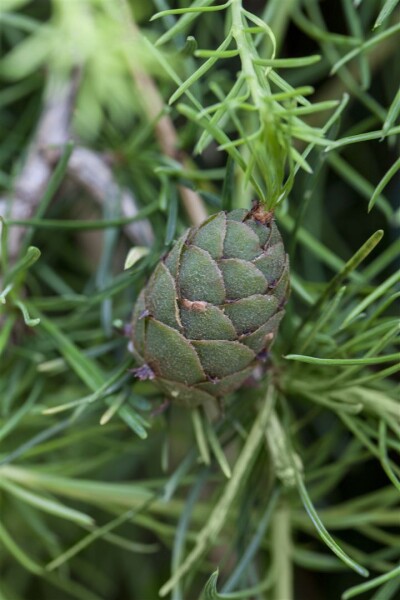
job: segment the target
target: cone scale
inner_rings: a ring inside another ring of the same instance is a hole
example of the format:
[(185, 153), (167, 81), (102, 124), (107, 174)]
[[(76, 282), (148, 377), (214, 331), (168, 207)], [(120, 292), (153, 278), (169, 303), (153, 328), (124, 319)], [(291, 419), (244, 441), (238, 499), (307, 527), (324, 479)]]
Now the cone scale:
[(280, 234), (271, 214), (257, 204), (251, 211), (242, 209), (214, 214), (199, 226), (191, 228), (181, 237), (158, 265), (138, 299), (133, 312), (132, 329), (133, 352), (140, 366), (134, 373), (141, 379), (152, 379), (171, 400), (193, 407), (203, 403), (217, 400), (240, 387), (260, 361), (265, 360), (278, 330), (289, 291), (289, 265)]

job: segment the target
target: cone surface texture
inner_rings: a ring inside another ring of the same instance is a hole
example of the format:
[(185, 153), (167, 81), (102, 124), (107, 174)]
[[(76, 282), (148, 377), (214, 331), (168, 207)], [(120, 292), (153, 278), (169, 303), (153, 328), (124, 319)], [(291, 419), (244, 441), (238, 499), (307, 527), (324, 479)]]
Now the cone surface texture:
[(259, 212), (239, 209), (228, 213), (222, 212), (215, 214), (198, 227), (191, 228), (176, 242), (167, 256), (159, 263), (137, 301), (133, 315), (132, 338), (135, 356), (141, 366), (135, 373), (141, 379), (153, 379), (171, 399), (192, 406), (220, 398), (238, 388), (248, 378), (259, 361), (264, 359), (276, 335), (289, 291), (289, 265), (280, 234), (273, 220), (265, 223)]

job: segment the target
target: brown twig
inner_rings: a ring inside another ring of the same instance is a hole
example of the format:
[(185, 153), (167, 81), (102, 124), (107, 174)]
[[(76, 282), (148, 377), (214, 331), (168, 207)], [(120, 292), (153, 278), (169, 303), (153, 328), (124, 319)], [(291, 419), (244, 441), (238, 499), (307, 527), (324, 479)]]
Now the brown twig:
[[(60, 150), (71, 137), (70, 128), (78, 84), (78, 76), (76, 72), (68, 81), (62, 81), (50, 76), (45, 93), (43, 110), (30, 146), (25, 163), (15, 182), (14, 195), (10, 200), (0, 199), (0, 215), (12, 220), (25, 220), (32, 217), (48, 185), (54, 168), (54, 164), (60, 155)], [(121, 211), (124, 217), (134, 217), (138, 212), (137, 202), (129, 190), (120, 188), (114, 179), (112, 171), (103, 157), (92, 150), (78, 146), (74, 149), (67, 167), (66, 175), (79, 185), (85, 188), (94, 200), (101, 204), (111, 199), (121, 203)], [(139, 222), (129, 224), (124, 227), (125, 233), (133, 243), (141, 245), (151, 245), (154, 239), (150, 223), (146, 219)], [(10, 227), (8, 252), (11, 264), (17, 258), (25, 232), (25, 227)]]
[[(68, 141), (69, 123), (76, 91), (76, 76), (67, 83), (61, 83), (50, 77), (45, 92), (44, 107), (28, 151), (26, 160), (15, 182), (13, 198), (9, 202), (2, 201), (3, 209), (0, 213), (10, 219), (21, 220), (31, 218), (39, 202), (45, 191), (52, 173), (53, 166), (44, 152), (45, 148), (64, 144)], [(12, 227), (9, 232), (8, 249), (10, 262), (14, 261), (18, 255), (22, 240), (26, 229), (22, 227)]]
[[(88, 192), (92, 198), (102, 205), (107, 202), (120, 203), (121, 212), (125, 218), (134, 217), (138, 212), (136, 204), (131, 192), (126, 189), (120, 188), (115, 181), (111, 168), (107, 165), (103, 157), (97, 153), (87, 148), (79, 147), (74, 149), (68, 164), (68, 174), (71, 178), (74, 181)], [(154, 238), (151, 226), (147, 220), (144, 219), (139, 222), (134, 222), (124, 226), (124, 230), (128, 238), (138, 244), (147, 246), (152, 244)]]

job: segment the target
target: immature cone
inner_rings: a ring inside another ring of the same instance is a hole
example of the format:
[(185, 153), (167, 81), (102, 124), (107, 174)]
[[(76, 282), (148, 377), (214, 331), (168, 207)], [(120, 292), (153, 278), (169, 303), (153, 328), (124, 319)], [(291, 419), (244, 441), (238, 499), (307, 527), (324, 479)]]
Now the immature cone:
[(153, 379), (169, 397), (191, 406), (217, 399), (236, 389), (248, 378), (259, 361), (265, 358), (277, 332), (289, 290), (289, 265), (280, 234), (270, 214), (257, 206), (250, 211), (238, 209), (228, 213), (221, 212), (211, 217), (198, 227), (191, 228), (177, 241), (167, 256), (158, 264), (147, 285), (138, 298), (133, 315), (133, 338), (134, 354), (142, 366), (135, 371), (138, 378)]

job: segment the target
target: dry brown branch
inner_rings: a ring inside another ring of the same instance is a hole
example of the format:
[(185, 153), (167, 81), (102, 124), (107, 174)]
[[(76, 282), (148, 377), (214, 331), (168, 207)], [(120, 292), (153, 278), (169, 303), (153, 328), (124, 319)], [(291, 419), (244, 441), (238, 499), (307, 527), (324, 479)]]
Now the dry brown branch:
[[(3, 198), (0, 202), (0, 214), (11, 220), (24, 220), (32, 217), (48, 185), (54, 168), (54, 164), (60, 155), (60, 151), (71, 137), (70, 130), (72, 116), (78, 84), (78, 78), (76, 74), (68, 81), (61, 81), (50, 77), (45, 91), (43, 111), (28, 151), (25, 163), (15, 182), (13, 197), (7, 201)], [(118, 186), (106, 161), (101, 155), (89, 149), (76, 147), (71, 155), (66, 174), (78, 184), (85, 188), (97, 203), (101, 204), (110, 199), (121, 202), (121, 212), (124, 217), (134, 217), (138, 212), (136, 201), (131, 192)], [(141, 245), (151, 245), (154, 239), (150, 223), (145, 220), (125, 226), (124, 231), (133, 243)], [(9, 254), (10, 262), (14, 261), (18, 255), (25, 229), (24, 227), (11, 227), (9, 237)]]
[[(15, 182), (13, 198), (9, 202), (2, 201), (3, 209), (0, 214), (16, 220), (29, 219), (33, 214), (39, 202), (45, 191), (52, 173), (53, 166), (44, 152), (45, 147), (58, 146), (67, 142), (71, 114), (76, 91), (76, 78), (71, 79), (68, 83), (56, 81), (50, 77), (45, 93), (44, 107), (29, 149), (25, 163)], [(10, 261), (14, 261), (18, 254), (25, 231), (24, 227), (11, 227), (9, 235), (9, 245), (8, 249)]]
[[(138, 210), (131, 192), (125, 189), (120, 188), (114, 179), (112, 171), (103, 158), (98, 153), (86, 148), (79, 147), (74, 149), (68, 164), (68, 174), (77, 184), (83, 188), (101, 205), (107, 202), (120, 203), (121, 212), (125, 218), (133, 217), (137, 214)], [(134, 222), (124, 226), (124, 230), (127, 236), (133, 241), (139, 245), (151, 245), (154, 239), (153, 232), (150, 224), (146, 219), (139, 222)]]

